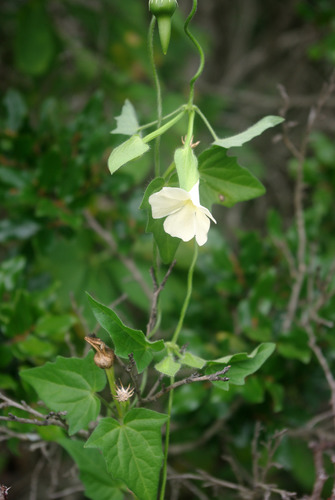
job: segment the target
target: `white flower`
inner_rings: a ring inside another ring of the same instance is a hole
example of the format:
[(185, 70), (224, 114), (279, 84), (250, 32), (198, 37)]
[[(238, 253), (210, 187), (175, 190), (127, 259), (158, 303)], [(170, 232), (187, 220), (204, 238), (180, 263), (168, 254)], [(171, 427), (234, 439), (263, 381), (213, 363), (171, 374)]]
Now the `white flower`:
[(189, 191), (179, 188), (165, 187), (160, 191), (149, 196), (149, 202), (152, 208), (152, 218), (157, 219), (167, 217), (163, 224), (165, 232), (186, 242), (195, 237), (199, 246), (205, 245), (207, 239), (207, 235), (210, 225), (210, 218), (215, 224), (216, 222), (209, 210), (200, 204), (199, 195), (199, 180)]

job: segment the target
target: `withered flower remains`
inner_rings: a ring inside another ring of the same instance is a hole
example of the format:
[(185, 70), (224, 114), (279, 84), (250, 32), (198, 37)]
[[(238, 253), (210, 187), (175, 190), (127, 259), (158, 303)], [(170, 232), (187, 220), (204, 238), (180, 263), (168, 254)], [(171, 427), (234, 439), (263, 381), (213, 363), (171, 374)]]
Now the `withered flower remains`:
[(96, 337), (92, 336), (86, 336), (85, 339), (96, 351), (94, 358), (95, 363), (99, 368), (106, 369), (110, 368), (113, 365), (115, 357), (114, 351), (110, 348), (100, 339)]

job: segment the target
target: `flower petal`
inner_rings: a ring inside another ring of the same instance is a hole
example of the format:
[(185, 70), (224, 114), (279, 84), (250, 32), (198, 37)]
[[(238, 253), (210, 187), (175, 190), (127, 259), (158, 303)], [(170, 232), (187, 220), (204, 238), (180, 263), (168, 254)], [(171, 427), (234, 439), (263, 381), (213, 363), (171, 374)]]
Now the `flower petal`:
[(171, 214), (181, 209), (190, 197), (189, 193), (183, 189), (177, 188), (165, 187), (160, 191), (151, 195), (148, 200), (152, 208), (152, 217), (155, 219), (161, 218)]
[(205, 207), (200, 204), (199, 191), (199, 180), (192, 188), (189, 192), (189, 194), (194, 205), (202, 209), (203, 212), (215, 223), (216, 223), (216, 221), (209, 210)]
[(199, 206), (200, 206), (199, 189), (199, 179), (189, 192), (190, 197), (194, 205)]
[(195, 235), (195, 215), (196, 207), (192, 206), (194, 205), (190, 203), (185, 205), (182, 209), (168, 216), (164, 222), (164, 231), (174, 237), (177, 237), (181, 239), (186, 242), (192, 239)]
[(196, 240), (199, 246), (200, 246), (204, 245), (207, 241), (207, 236), (210, 226), (210, 221), (203, 209), (205, 207), (200, 207), (196, 212), (194, 221), (195, 233)]

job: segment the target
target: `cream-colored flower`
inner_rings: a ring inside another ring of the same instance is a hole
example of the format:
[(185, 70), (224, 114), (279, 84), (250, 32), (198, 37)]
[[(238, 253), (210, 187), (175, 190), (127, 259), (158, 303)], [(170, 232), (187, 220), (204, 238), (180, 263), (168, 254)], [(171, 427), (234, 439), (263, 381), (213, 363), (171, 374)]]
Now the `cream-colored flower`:
[(199, 180), (189, 191), (179, 188), (165, 187), (160, 191), (149, 196), (149, 202), (152, 208), (152, 217), (155, 219), (166, 217), (163, 225), (165, 232), (186, 242), (195, 237), (199, 246), (205, 245), (207, 239), (207, 235), (210, 225), (210, 218), (215, 224), (216, 222), (209, 210), (200, 204), (199, 195)]

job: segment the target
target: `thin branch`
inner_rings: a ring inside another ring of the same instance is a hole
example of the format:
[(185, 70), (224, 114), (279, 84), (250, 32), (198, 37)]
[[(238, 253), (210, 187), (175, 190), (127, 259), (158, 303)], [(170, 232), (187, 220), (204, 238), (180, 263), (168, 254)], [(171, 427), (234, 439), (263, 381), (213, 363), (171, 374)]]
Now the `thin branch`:
[(37, 497), (38, 489), (39, 477), (41, 473), (45, 463), (45, 459), (41, 458), (40, 459), (35, 466), (31, 477), (30, 487), (30, 491), (29, 500), (37, 500), (38, 496)]
[(335, 427), (335, 379), (333, 375), (327, 360), (318, 344), (317, 344), (315, 335), (310, 323), (307, 323), (304, 325), (309, 338), (309, 344), (319, 363), (323, 371), (329, 387), (331, 394), (330, 402), (332, 410), (334, 422), (334, 429)]
[(68, 488), (60, 491), (49, 494), (48, 498), (51, 499), (55, 499), (62, 498), (73, 495), (75, 493), (84, 491), (84, 488), (82, 484), (80, 484), (80, 485)]
[(163, 379), (165, 375), (162, 373), (160, 373), (159, 376), (154, 384), (150, 390), (146, 398), (144, 399), (149, 400), (151, 400), (150, 399), (157, 389)]
[(10, 413), (9, 412), (8, 416), (0, 416), (0, 421), (17, 422), (17, 423), (30, 424), (40, 426), (47, 426), (54, 425), (59, 426), (65, 429), (67, 429), (67, 427), (64, 423), (59, 420), (53, 419), (49, 419), (41, 420), (33, 419), (18, 417), (17, 416)]
[(316, 476), (314, 484), (313, 491), (310, 497), (310, 500), (319, 500), (321, 497), (322, 491), (325, 483), (329, 476), (326, 475), (323, 463), (323, 448), (317, 443), (312, 443), (311, 447), (313, 451), (314, 461), (315, 470)]
[[(190, 481), (186, 479), (182, 478), (178, 479), (180, 480), (176, 480), (171, 484), (173, 485), (177, 482), (184, 486), (184, 488), (188, 489), (192, 494), (194, 498), (198, 498), (200, 500), (209, 500), (208, 496), (205, 494), (196, 486)], [(177, 475), (176, 471), (170, 466), (168, 466), (168, 470), (169, 474), (168, 479), (172, 478)]]
[(295, 279), (296, 278), (296, 274), (295, 263), (294, 258), (290, 250), (286, 241), (285, 240), (281, 240), (277, 238), (274, 238), (273, 241), (274, 245), (281, 251), (284, 256), (286, 260), (288, 265), (291, 278)]
[(1, 426), (0, 429), (0, 433), (2, 436), (0, 435), (0, 442), (5, 441), (13, 437), (18, 439), (21, 441), (26, 441), (36, 443), (41, 441), (41, 436), (35, 433), (20, 433), (8, 428), (9, 427)]
[[(283, 128), (283, 140), (286, 146), (291, 153), (298, 161), (294, 195), (294, 203), (295, 217), (298, 239), (298, 247), (296, 255), (296, 274), (288, 304), (287, 311), (283, 324), (283, 331), (287, 333), (290, 329), (298, 307), (301, 292), (307, 270), (306, 261), (306, 250), (307, 240), (304, 216), (303, 198), (304, 192), (304, 164), (311, 132), (313, 128), (317, 118), (320, 114), (321, 110), (331, 95), (335, 88), (335, 71), (334, 71), (328, 84), (324, 86), (318, 99), (316, 106), (311, 108), (310, 110), (302, 140), (299, 148), (296, 147), (289, 138), (288, 130), (288, 126), (284, 121)], [(284, 87), (280, 85), (279, 89), (283, 102), (283, 106), (281, 110), (281, 115), (285, 117), (289, 107), (289, 98)]]
[(260, 433), (262, 429), (261, 422), (257, 421), (255, 426), (254, 435), (252, 441), (251, 447), (252, 451), (252, 460), (253, 482), (257, 484), (259, 481), (259, 465), (260, 453), (258, 450), (258, 448)]
[(9, 398), (2, 393), (0, 393), (0, 400), (3, 400), (4, 402), (0, 404), (0, 409), (10, 407), (17, 408), (37, 417), (34, 419), (19, 417), (10, 413), (6, 416), (0, 416), (0, 421), (14, 421), (20, 423), (37, 425), (38, 426), (45, 426), (56, 425), (66, 429), (69, 427), (63, 422), (62, 418), (67, 412), (55, 412), (51, 411), (46, 415), (39, 412), (30, 406), (24, 401), (22, 401), (19, 403)]
[(154, 289), (152, 297), (151, 310), (146, 333), (148, 337), (151, 337), (150, 332), (152, 332), (157, 320), (157, 314), (158, 300), (160, 294), (164, 288), (168, 278), (170, 275), (176, 263), (175, 259), (171, 264), (162, 281), (160, 284), (158, 284), (157, 277), (153, 268), (150, 269), (150, 273), (152, 277), (153, 285)]
[(133, 387), (134, 385), (135, 392), (140, 402), (141, 400), (141, 393), (138, 382), (138, 373), (136, 368), (136, 364), (134, 358), (133, 353), (128, 354), (129, 361), (128, 366), (125, 367), (125, 370), (129, 375), (132, 381)]
[(201, 470), (197, 470), (197, 474), (192, 473), (180, 474), (176, 474), (169, 476), (170, 480), (174, 479), (175, 480), (182, 480), (189, 479), (203, 482), (206, 481), (203, 487), (216, 486), (231, 489), (237, 491), (241, 494), (243, 498), (247, 498), (251, 499), (253, 494), (253, 493), (250, 489), (240, 485), (221, 479), (216, 478), (212, 476)]
[(174, 389), (183, 385), (197, 382), (212, 381), (210, 382), (217, 381), (222, 381), (226, 382), (230, 379), (222, 376), (229, 370), (230, 366), (226, 366), (224, 369), (219, 371), (212, 374), (200, 376), (197, 374), (191, 375), (191, 376), (176, 382), (175, 382), (167, 387), (165, 387), (154, 395), (146, 398), (142, 399), (142, 402), (151, 402), (155, 401), (162, 396)]
[(89, 226), (94, 232), (100, 236), (110, 249), (112, 253), (116, 255), (132, 275), (134, 279), (141, 287), (146, 296), (151, 300), (152, 296), (152, 292), (146, 282), (143, 278), (139, 270), (133, 261), (127, 257), (124, 256), (120, 253), (118, 251), (117, 245), (111, 233), (105, 230), (93, 216), (89, 211), (85, 210), (84, 215)]

